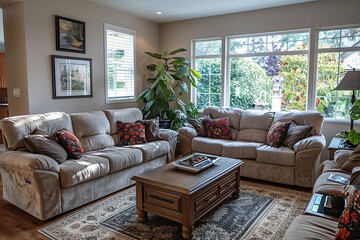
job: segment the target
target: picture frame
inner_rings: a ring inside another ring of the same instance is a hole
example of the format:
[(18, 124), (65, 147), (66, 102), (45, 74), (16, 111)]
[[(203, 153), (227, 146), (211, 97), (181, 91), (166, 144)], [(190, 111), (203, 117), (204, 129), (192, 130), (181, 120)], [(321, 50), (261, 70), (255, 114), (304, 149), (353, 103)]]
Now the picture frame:
[(81, 53), (86, 54), (86, 47), (85, 26), (85, 22), (80, 21), (55, 15), (56, 42), (56, 50), (60, 51), (64, 51)]
[(93, 92), (92, 85), (92, 59), (88, 58), (82, 58), (65, 56), (51, 55), (52, 74), (53, 88), (53, 99), (74, 98), (87, 98), (92, 97)]

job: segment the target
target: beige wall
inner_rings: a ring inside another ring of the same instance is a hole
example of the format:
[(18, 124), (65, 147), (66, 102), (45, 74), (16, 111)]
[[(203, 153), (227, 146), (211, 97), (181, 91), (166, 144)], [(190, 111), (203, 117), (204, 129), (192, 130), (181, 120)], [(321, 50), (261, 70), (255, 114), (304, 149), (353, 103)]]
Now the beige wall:
[[(19, 35), (25, 38), (25, 51), (22, 51), (22, 57), (26, 57), (26, 61), (21, 66), (11, 57), (15, 52), (12, 46), (15, 35), (9, 41), (5, 40), (6, 55), (11, 58), (6, 60), (9, 67), (9, 101), (11, 115), (57, 111), (74, 112), (95, 110), (111, 108), (121, 108), (138, 105), (137, 102), (118, 104), (105, 104), (104, 57), (104, 51), (103, 24), (107, 23), (126, 28), (136, 30), (136, 77), (139, 92), (145, 87), (144, 77), (147, 58), (143, 52), (148, 51), (157, 51), (159, 47), (159, 28), (158, 24), (142, 19), (126, 13), (80, 0), (31, 0), (4, 8), (5, 31), (8, 33), (14, 24), (14, 20), (6, 13), (15, 8), (23, 8), (23, 14), (17, 10), (18, 23), (22, 21), (25, 26), (25, 33)], [(92, 58), (93, 88), (93, 98), (56, 99), (52, 99), (52, 84), (50, 55), (57, 55)], [(58, 15), (86, 22), (86, 54), (81, 54), (56, 51), (54, 15)], [(12, 87), (21, 87), (21, 98), (12, 97)], [(19, 70), (24, 74), (10, 73)], [(20, 105), (28, 106), (19, 108)]]
[[(299, 29), (311, 29), (311, 36), (314, 37), (317, 28), (322, 27), (355, 24), (360, 24), (360, 13), (359, 15), (360, 4), (360, 0), (320, 0), (320, 1), (261, 10), (211, 17), (161, 24), (160, 27), (160, 47), (166, 49), (173, 49), (179, 47), (183, 47), (189, 50), (185, 56), (190, 58), (191, 40), (204, 38), (221, 37), (243, 34), (259, 33)], [(328, 144), (336, 133), (345, 130), (349, 130), (349, 121), (335, 121), (325, 121), (323, 131)], [(323, 160), (327, 158), (328, 154), (327, 150), (325, 149), (322, 156)], [(315, 95), (315, 90), (310, 86), (310, 94)], [(314, 64), (313, 55), (310, 59), (310, 65)], [(314, 46), (314, 39), (312, 39), (312, 49)], [(188, 96), (184, 100), (189, 101), (190, 97)], [(312, 71), (309, 76), (315, 76)], [(359, 129), (358, 123), (355, 128)]]

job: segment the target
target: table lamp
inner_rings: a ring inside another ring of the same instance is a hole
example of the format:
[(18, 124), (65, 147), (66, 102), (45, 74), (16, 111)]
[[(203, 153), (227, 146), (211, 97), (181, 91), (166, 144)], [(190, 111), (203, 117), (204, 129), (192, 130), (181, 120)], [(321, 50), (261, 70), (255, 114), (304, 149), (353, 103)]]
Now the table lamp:
[[(355, 71), (355, 69), (352, 71), (348, 71), (345, 75), (341, 81), (334, 90), (352, 90), (351, 103), (353, 105), (356, 99), (355, 98), (355, 90), (360, 90), (360, 71)], [(354, 120), (350, 118), (350, 130), (354, 129), (353, 128), (353, 122)]]

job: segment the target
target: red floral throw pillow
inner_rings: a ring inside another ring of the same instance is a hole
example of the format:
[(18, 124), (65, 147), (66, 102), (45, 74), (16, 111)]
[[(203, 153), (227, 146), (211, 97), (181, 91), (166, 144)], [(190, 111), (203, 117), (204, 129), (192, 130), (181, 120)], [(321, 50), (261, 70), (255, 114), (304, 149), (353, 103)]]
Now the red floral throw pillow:
[(122, 145), (130, 145), (146, 143), (147, 141), (145, 135), (145, 125), (142, 123), (136, 123), (134, 122), (124, 123), (118, 120), (117, 124), (118, 128), (119, 144)]
[(335, 239), (337, 240), (354, 239), (360, 239), (360, 221), (359, 223), (360, 217), (360, 190), (358, 189), (357, 189), (352, 196), (351, 199), (347, 205), (339, 220), (338, 226), (339, 230), (337, 231)]
[(66, 129), (62, 129), (62, 130), (57, 131), (56, 136), (60, 145), (64, 148), (67, 153), (69, 158), (75, 159), (79, 159), (81, 158), (83, 153), (84, 153), (84, 149), (80, 141), (73, 133)]
[(275, 122), (270, 128), (267, 135), (265, 143), (270, 146), (279, 148), (283, 143), (286, 137), (288, 129), (291, 123), (292, 122)]
[(205, 125), (207, 136), (208, 137), (216, 139), (231, 139), (231, 133), (230, 122), (228, 117), (224, 117), (226, 118), (210, 119), (205, 119), (203, 120)]

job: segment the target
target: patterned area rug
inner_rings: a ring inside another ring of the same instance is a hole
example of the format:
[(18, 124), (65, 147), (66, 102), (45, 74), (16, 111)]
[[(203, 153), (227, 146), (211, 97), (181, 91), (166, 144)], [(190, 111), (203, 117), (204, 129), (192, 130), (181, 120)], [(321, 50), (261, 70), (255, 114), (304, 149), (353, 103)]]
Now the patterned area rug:
[[(241, 194), (239, 199), (227, 199), (215, 209), (195, 223), (193, 235), (195, 239), (265, 239), (281, 239), (289, 225), (295, 217), (303, 212), (310, 197), (311, 193), (267, 185), (241, 180)], [(95, 239), (161, 239), (181, 239), (181, 224), (154, 215), (149, 213), (147, 222), (143, 224), (137, 223), (137, 213), (135, 205), (135, 188), (131, 187), (75, 213), (38, 231), (51, 239)]]

